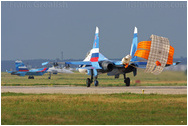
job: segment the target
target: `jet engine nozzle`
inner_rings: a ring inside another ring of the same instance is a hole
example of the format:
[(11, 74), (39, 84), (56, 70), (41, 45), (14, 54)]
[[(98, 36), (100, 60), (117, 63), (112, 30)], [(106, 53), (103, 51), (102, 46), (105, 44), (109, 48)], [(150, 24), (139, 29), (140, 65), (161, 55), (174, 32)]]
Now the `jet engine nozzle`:
[(114, 64), (112, 62), (108, 61), (103, 61), (99, 63), (102, 65), (100, 66), (104, 69), (102, 70), (109, 72), (113, 70), (114, 66)]

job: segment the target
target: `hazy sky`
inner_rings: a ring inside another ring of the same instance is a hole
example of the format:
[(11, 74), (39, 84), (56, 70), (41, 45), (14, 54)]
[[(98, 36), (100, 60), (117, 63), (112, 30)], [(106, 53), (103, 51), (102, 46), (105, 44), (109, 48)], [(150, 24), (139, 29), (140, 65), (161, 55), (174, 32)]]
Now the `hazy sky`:
[(187, 3), (185, 2), (130, 2), (60, 2), (62, 1), (54, 2), (37, 2), (39, 1), (31, 2), (3, 2), (2, 0), (1, 5), (1, 60), (32, 59), (55, 59), (61, 57), (61, 50), (64, 54), (64, 59), (83, 59), (88, 51), (91, 50), (94, 39), (95, 27), (98, 26), (99, 30), (100, 52), (110, 59), (113, 58), (121, 58), (129, 54), (133, 36), (134, 27), (137, 26), (138, 30), (138, 41), (148, 40), (151, 34), (163, 36), (169, 38), (171, 44), (175, 49), (174, 57), (177, 58), (182, 56), (187, 57)]

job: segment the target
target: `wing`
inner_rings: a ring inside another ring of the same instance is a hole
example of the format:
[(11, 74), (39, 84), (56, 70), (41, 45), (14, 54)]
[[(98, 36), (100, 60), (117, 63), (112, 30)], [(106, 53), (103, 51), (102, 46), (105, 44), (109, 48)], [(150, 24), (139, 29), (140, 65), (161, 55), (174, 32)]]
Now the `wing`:
[(55, 66), (58, 66), (59, 64), (64, 65), (66, 63), (64, 62), (50, 62), (46, 61), (48, 62), (44, 62), (43, 61), (42, 66), (46, 65), (51, 64)]
[(39, 68), (37, 69), (32, 69), (27, 72), (28, 73), (35, 73), (44, 72), (48, 72), (46, 71), (50, 68)]
[[(64, 65), (68, 64), (79, 65), (91, 65), (91, 62), (89, 61), (71, 61), (69, 62), (55, 62), (55, 63), (60, 64), (66, 64)], [(42, 63), (42, 65), (53, 64), (54, 64), (54, 62), (46, 62)]]
[(78, 65), (91, 65), (91, 62), (87, 61), (79, 61), (75, 62), (65, 62), (65, 64), (69, 64)]
[[(88, 69), (86, 70), (97, 69), (95, 67), (89, 66), (87, 67), (82, 67), (78, 69)], [(101, 67), (100, 69), (102, 69)]]

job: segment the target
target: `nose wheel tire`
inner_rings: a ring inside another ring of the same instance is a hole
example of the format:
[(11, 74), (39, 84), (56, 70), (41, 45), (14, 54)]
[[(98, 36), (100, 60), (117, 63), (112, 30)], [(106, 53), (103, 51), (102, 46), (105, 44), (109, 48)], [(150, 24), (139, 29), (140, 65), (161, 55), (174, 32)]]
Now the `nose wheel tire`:
[(130, 86), (130, 78), (128, 76), (125, 80), (124, 78), (124, 84), (125, 82), (126, 86)]
[(88, 77), (86, 80), (86, 86), (89, 87), (90, 87), (91, 81)]

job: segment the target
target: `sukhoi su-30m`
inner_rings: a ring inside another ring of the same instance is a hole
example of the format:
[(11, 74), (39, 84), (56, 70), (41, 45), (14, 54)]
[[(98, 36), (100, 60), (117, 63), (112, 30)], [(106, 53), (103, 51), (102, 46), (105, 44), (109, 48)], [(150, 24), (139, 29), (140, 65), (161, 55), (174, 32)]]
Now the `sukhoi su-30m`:
[[(149, 73), (157, 74), (161, 73), (164, 67), (172, 65), (176, 65), (180, 62), (174, 63), (173, 64), (173, 59), (174, 49), (169, 43), (168, 39), (160, 36), (152, 35), (150, 36), (151, 41), (143, 41), (138, 43), (138, 40), (137, 29), (135, 26), (133, 39), (130, 52), (131, 53), (126, 56), (120, 61), (114, 61), (110, 60), (104, 56), (104, 55), (99, 52), (99, 29), (100, 28), (96, 27), (95, 37), (94, 39), (93, 48), (88, 52), (86, 57), (83, 61), (73, 62), (65, 62), (65, 64), (70, 64), (79, 65), (78, 69), (80, 73), (85, 73), (91, 76), (91, 78), (86, 78), (86, 84), (88, 88), (94, 80), (94, 86), (98, 86), (99, 83), (97, 79), (99, 74), (103, 73), (107, 73), (107, 75), (111, 76), (115, 76), (115, 78), (119, 78), (119, 74), (123, 74), (124, 78), (124, 82), (126, 86), (130, 86), (130, 78), (126, 77), (126, 73), (128, 73), (133, 72), (134, 77), (135, 76), (137, 75), (137, 68), (146, 68), (146, 72), (151, 72)], [(141, 60), (137, 60), (139, 56)]]
[(32, 69), (29, 70), (24, 64), (22, 61), (18, 60), (16, 62), (15, 60), (16, 71), (7, 71), (9, 70), (5, 71), (12, 74), (11, 75), (23, 76), (27, 75), (28, 77), (28, 79), (34, 79), (34, 76), (41, 76), (47, 72), (48, 68), (44, 68)]

